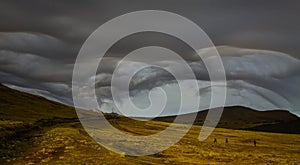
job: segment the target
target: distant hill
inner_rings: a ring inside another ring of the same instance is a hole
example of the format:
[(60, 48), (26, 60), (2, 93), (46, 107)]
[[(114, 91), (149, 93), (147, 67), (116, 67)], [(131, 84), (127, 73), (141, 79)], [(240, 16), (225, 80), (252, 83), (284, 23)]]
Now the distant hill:
[[(259, 111), (244, 107), (238, 106), (233, 107), (225, 107), (223, 111), (222, 115), (217, 127), (222, 128), (237, 129), (254, 130), (270, 132), (291, 133), (300, 133), (300, 127), (294, 127), (300, 124), (300, 118), (286, 110), (277, 110), (263, 111)], [(199, 111), (195, 120), (194, 125), (203, 125), (205, 119), (208, 112), (208, 109), (203, 111)], [(153, 120), (168, 122), (173, 122), (175, 116), (168, 116), (166, 117), (158, 117)], [(183, 119), (187, 119), (196, 114), (194, 113), (181, 115)], [(182, 120), (183, 124), (185, 120)]]

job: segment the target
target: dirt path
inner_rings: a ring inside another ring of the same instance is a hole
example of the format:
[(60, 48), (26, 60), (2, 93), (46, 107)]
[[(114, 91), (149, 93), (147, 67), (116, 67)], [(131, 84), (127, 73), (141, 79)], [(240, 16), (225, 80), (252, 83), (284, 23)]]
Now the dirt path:
[(34, 141), (36, 139), (42, 136), (46, 132), (51, 129), (63, 124), (70, 123), (79, 123), (78, 119), (74, 118), (54, 118), (50, 119), (46, 119), (40, 120), (32, 124), (26, 123), (22, 123), (24, 124), (20, 125), (9, 127), (2, 126), (2, 131), (6, 130), (8, 133), (0, 138), (1, 142), (0, 158), (0, 164), (4, 164), (8, 163), (10, 164), (19, 158), (22, 158), (31, 148), (35, 146)]

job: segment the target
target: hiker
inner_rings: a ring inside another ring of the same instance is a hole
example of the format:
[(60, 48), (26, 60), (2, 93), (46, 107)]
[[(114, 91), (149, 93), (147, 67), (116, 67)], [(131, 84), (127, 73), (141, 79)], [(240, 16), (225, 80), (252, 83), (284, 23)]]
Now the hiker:
[(226, 144), (228, 144), (228, 138), (226, 138), (225, 142), (226, 140)]
[(256, 142), (257, 144), (256, 139), (254, 139), (253, 144), (254, 142), (254, 146), (256, 146)]
[(214, 143), (217, 143), (217, 139), (215, 137), (214, 139)]

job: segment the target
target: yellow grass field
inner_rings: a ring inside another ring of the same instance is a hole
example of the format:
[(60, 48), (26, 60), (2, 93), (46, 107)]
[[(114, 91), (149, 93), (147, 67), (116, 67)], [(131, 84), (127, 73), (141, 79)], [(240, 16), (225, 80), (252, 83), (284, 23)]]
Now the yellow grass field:
[[(14, 148), (21, 151), (16, 156), (6, 160), (7, 163), (16, 164), (34, 164), (38, 163), (55, 164), (296, 164), (300, 163), (300, 135), (290, 134), (281, 134), (225, 129), (217, 128), (206, 141), (200, 142), (197, 140), (201, 126), (193, 126), (187, 135), (179, 142), (170, 148), (162, 152), (152, 155), (139, 157), (129, 156), (112, 152), (99, 145), (90, 137), (85, 132), (78, 122), (72, 122), (49, 127), (39, 131), (29, 133), (30, 138), (26, 143), (23, 141), (16, 141)], [(123, 127), (130, 125), (128, 129), (145, 134), (152, 134), (156, 127), (158, 130), (169, 125), (168, 123), (153, 121), (145, 122), (149, 128), (136, 124), (132, 125), (128, 123), (117, 123)], [(257, 139), (257, 147), (253, 146), (253, 139)], [(226, 136), (229, 140), (229, 144), (224, 143)], [(217, 138), (217, 144), (214, 144), (214, 138)], [(184, 127), (184, 125), (179, 125), (179, 129)], [(113, 138), (113, 135), (106, 135)], [(24, 146), (26, 150), (21, 147)]]

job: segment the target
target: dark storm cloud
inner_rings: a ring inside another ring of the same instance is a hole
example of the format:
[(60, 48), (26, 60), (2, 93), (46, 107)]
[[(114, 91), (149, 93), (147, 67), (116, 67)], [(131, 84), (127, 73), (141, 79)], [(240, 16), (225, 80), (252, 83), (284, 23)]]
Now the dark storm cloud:
[[(132, 11), (150, 9), (166, 10), (180, 14), (194, 21), (203, 28), (217, 45), (222, 45), (224, 44), (241, 47), (267, 49), (281, 51), (297, 56), (300, 52), (295, 46), (300, 37), (299, 7), (300, 3), (297, 1), (291, 1), (287, 2), (283, 0), (241, 2), (237, 0), (221, 1), (217, 0), (207, 1), (187, 1), (177, 0), (155, 1), (144, 0), (134, 1), (98, 1), (94, 0), (80, 1), (63, 0), (61, 1), (40, 0), (42, 1), (33, 0), (21, 1), (1, 0), (0, 13), (0, 31), (36, 32), (49, 35), (72, 44), (73, 45), (65, 49), (74, 49), (69, 53), (65, 53), (63, 58), (68, 58), (73, 61), (80, 46), (87, 37), (100, 25), (116, 16)], [(52, 54), (52, 58), (57, 57)]]
[[(228, 45), (240, 47), (281, 51), (300, 59), (300, 50), (299, 46), (300, 40), (299, 1), (270, 0), (264, 1), (255, 0), (251, 1), (229, 0), (225, 1), (215, 0), (206, 1), (198, 0), (185, 1), (181, 0), (166, 0), (162, 1), (154, 0), (119, 1), (113, 0), (102, 1), (96, 0), (77, 1), (71, 0), (28, 0), (24, 1), (0, 0), (0, 83), (4, 83), (34, 90), (41, 94), (71, 104), (71, 80), (73, 65), (80, 47), (89, 35), (99, 26), (105, 22), (119, 15), (138, 10), (164, 10), (176, 13), (186, 17), (197, 23), (209, 36), (216, 45)], [(166, 47), (175, 51), (186, 59), (196, 73), (199, 80), (207, 80), (208, 77), (203, 65), (196, 59), (192, 50), (181, 42), (171, 37), (158, 34), (149, 33), (147, 34), (137, 34), (125, 38), (112, 47), (107, 56), (102, 62), (99, 69), (101, 72), (96, 76), (97, 84), (102, 95), (110, 97), (109, 89), (111, 74), (121, 57), (129, 52), (142, 46), (156, 45)], [(248, 58), (237, 59), (245, 63), (236, 63), (235, 58), (226, 58), (227, 54), (231, 56), (241, 56), (247, 54), (269, 54), (261, 51), (235, 49), (227, 47), (222, 47), (222, 54), (226, 63), (225, 66), (228, 71), (228, 78), (237, 80), (245, 77), (251, 81), (258, 81), (253, 79), (258, 73), (262, 76), (271, 74), (275, 78), (289, 77), (293, 81), (293, 76), (299, 72), (298, 67), (292, 62), (287, 62), (283, 60), (267, 61), (277, 66), (285, 65), (279, 68), (272, 68), (273, 72), (258, 61), (251, 61), (255, 63), (260, 63), (260, 66), (256, 65), (256, 69), (262, 70), (262, 72), (241, 67), (247, 64)], [(173, 83), (173, 77), (163, 71), (150, 69), (146, 71), (150, 76), (145, 76), (142, 71), (132, 82), (132, 89), (149, 89), (167, 83)], [(288, 88), (284, 91), (292, 92)], [(283, 61), (279, 65), (278, 61)], [(148, 73), (153, 72), (153, 76)]]

